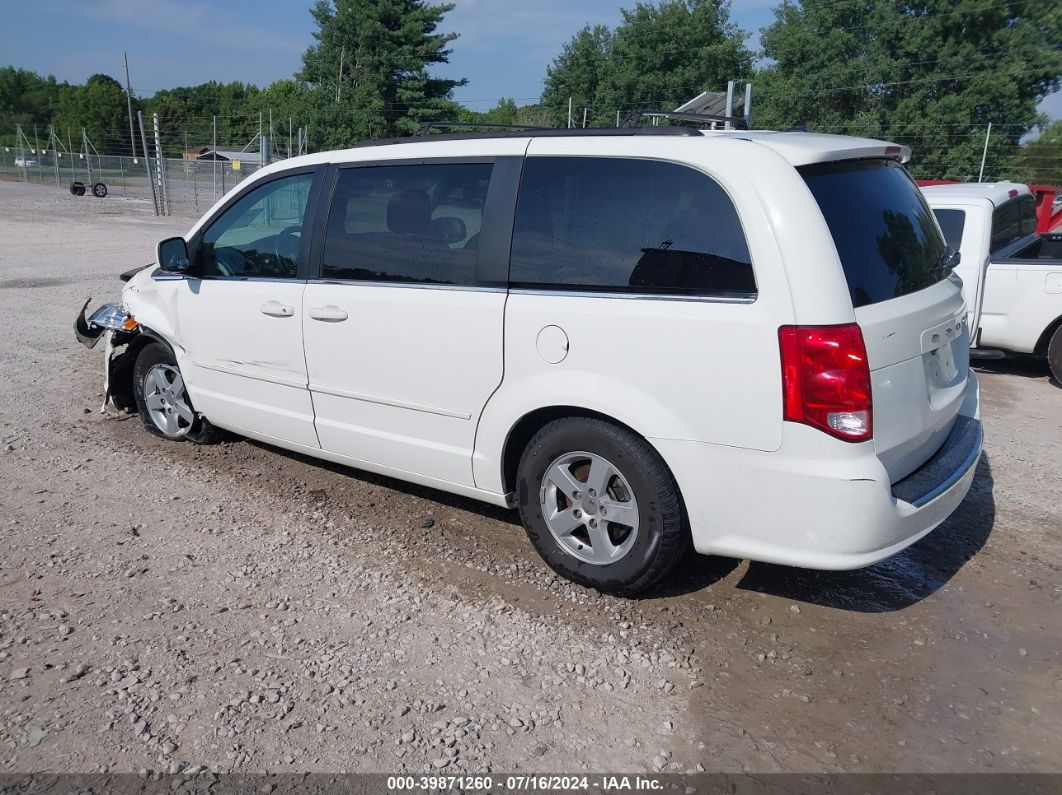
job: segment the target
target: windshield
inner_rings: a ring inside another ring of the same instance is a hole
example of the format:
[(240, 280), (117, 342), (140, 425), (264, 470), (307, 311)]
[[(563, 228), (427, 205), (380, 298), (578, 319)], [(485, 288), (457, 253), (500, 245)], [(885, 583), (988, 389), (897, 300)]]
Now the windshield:
[(799, 170), (815, 198), (831, 232), (845, 274), (854, 308), (892, 299), (924, 289), (946, 278), (950, 261), (947, 247), (935, 220), (918, 187), (898, 162), (882, 159), (868, 159), (805, 166)]
[(992, 235), (990, 245), (990, 253), (994, 254), (1014, 242), (1034, 233), (1036, 229), (1036, 215), (1035, 200), (1032, 195), (1024, 195), (1007, 202), (996, 208), (993, 214)]

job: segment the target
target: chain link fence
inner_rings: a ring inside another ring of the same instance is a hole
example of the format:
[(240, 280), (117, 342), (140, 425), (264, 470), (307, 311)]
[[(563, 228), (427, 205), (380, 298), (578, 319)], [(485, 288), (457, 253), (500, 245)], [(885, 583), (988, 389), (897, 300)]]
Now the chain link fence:
[(0, 147), (0, 179), (39, 184), (74, 193), (78, 184), (84, 187), (84, 200), (95, 200), (105, 190), (105, 195), (146, 200), (150, 206), (153, 199), (152, 184), (157, 195), (161, 214), (196, 216), (261, 167), (258, 153), (248, 153), (254, 161), (168, 158), (150, 160), (150, 178), (144, 158), (49, 151), (43, 152)]

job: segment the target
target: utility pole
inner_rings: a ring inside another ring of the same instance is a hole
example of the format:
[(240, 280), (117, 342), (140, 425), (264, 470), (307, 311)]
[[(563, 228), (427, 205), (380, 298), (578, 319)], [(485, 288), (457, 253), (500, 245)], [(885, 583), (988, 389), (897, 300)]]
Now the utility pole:
[(133, 159), (136, 159), (135, 135), (133, 121), (130, 79), (127, 53), (123, 51), (125, 66), (125, 71), (127, 95), (127, 104), (129, 123), (131, 150)]
[(573, 98), (569, 96), (568, 111), (568, 121), (567, 126), (569, 129), (572, 128), (572, 108)]
[(292, 120), (289, 116), (289, 136), (287, 154), (289, 160), (292, 156)]
[(163, 215), (169, 215), (168, 208), (168, 199), (166, 187), (166, 175), (165, 162), (163, 158), (159, 120), (158, 114), (152, 114), (156, 153), (156, 179), (159, 192), (161, 209)]
[(724, 125), (724, 130), (731, 130), (733, 127), (731, 120), (733, 113), (734, 96), (735, 82), (732, 80), (728, 82), (726, 96), (725, 115), (727, 119)]
[(145, 130), (143, 115), (142, 111), (138, 111), (138, 117), (144, 157), (144, 163), (148, 178), (148, 183), (152, 191), (153, 205), (156, 217), (160, 215), (157, 196), (154, 183), (151, 172), (150, 161), (148, 146)]
[(336, 104), (339, 104), (340, 98), (341, 81), (342, 77), (345, 54), (345, 46), (341, 51), (341, 57), (339, 65), (339, 69), (337, 78), (336, 93)]
[(82, 156), (84, 160), (85, 158), (89, 184), (93, 182), (91, 160), (88, 149), (87, 134), (85, 128), (82, 127)]
[(48, 143), (53, 152), (53, 159), (56, 182), (56, 187), (60, 188), (60, 172), (59, 159), (60, 153), (57, 145), (53, 127), (49, 124), (49, 136)]
[(212, 161), (212, 174), (213, 196), (215, 203), (217, 200), (217, 156), (216, 152), (217, 146), (217, 133), (216, 116), (214, 114), (213, 119)]
[(586, 129), (587, 123), (587, 109), (588, 108), (584, 107), (583, 119), (582, 124), (582, 128)]
[(978, 182), (982, 182), (984, 169), (986, 160), (989, 141), (992, 125), (990, 121), (987, 127), (984, 147), (979, 175)]
[(37, 125), (34, 123), (35, 146), (37, 157), (37, 167), (39, 180), (43, 185), (42, 166), (43, 154), (40, 149)]

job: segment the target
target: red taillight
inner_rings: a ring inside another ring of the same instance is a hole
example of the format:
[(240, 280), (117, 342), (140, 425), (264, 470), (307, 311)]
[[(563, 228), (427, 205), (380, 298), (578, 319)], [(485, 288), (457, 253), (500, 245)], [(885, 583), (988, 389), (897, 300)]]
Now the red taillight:
[(808, 424), (845, 441), (867, 441), (873, 436), (870, 373), (864, 341), (858, 324), (828, 326), (784, 326), (779, 329), (783, 384), (783, 416), (785, 420)]

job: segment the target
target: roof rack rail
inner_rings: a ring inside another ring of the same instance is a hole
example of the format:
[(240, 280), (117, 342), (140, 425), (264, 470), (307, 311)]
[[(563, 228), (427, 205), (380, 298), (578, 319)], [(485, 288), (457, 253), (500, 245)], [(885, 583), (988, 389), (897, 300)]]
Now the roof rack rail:
[(526, 125), (485, 122), (432, 121), (423, 121), (413, 135), (415, 137), (426, 137), (431, 129), (470, 129), (531, 130), (546, 129), (533, 125)]
[(744, 117), (679, 111), (666, 111), (643, 109), (630, 111), (622, 122), (621, 127), (628, 128), (638, 128), (643, 118), (660, 118), (707, 123), (719, 122), (728, 123), (735, 129), (748, 129), (748, 121)]
[[(592, 136), (608, 137), (635, 136), (699, 136), (700, 130), (686, 126), (638, 127), (620, 127), (600, 128), (546, 128), (538, 127), (501, 129), (496, 131), (448, 133), (430, 135), (422, 134), (384, 139), (366, 139), (354, 144), (355, 148), (374, 146), (460, 140), (472, 140), (486, 138), (516, 138), (539, 137)], [(484, 125), (473, 124), (473, 128)]]

